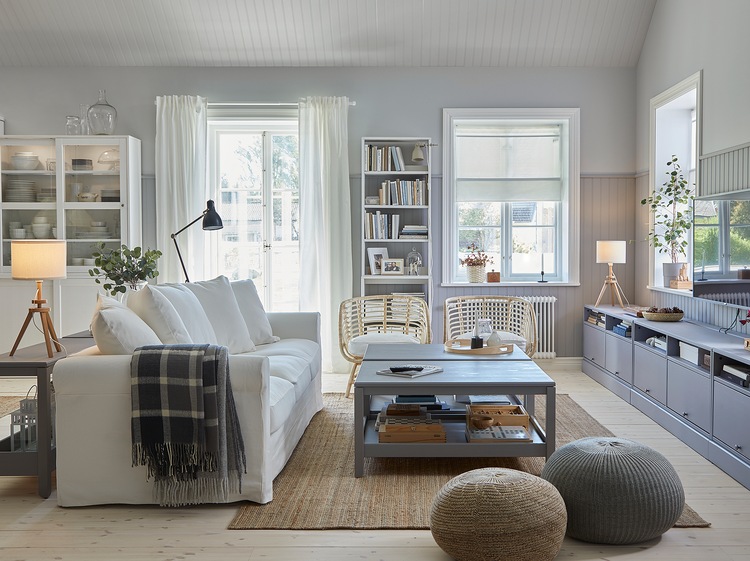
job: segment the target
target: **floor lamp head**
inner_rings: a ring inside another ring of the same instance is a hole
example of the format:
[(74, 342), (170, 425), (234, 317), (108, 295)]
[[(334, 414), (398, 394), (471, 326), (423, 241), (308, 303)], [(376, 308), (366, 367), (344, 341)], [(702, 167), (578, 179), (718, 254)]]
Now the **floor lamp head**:
[(65, 240), (11, 240), (11, 275), (13, 279), (22, 280), (35, 280), (37, 285), (36, 297), (31, 301), (36, 306), (29, 309), (26, 319), (10, 354), (14, 354), (28, 326), (36, 313), (40, 315), (48, 356), (52, 358), (52, 349), (51, 342), (54, 342), (57, 351), (61, 350), (55, 333), (50, 314), (50, 307), (43, 306), (47, 301), (43, 298), (42, 289), (43, 280), (66, 279), (67, 265), (66, 244)]
[(206, 208), (203, 213), (184, 227), (171, 235), (171, 237), (175, 246), (182, 269), (185, 276), (186, 282), (190, 282), (188, 274), (177, 241), (176, 236), (197, 222), (197, 221), (202, 219), (202, 229), (211, 231), (212, 230), (223, 229), (223, 222), (216, 210), (213, 200), (208, 200), (207, 203)]

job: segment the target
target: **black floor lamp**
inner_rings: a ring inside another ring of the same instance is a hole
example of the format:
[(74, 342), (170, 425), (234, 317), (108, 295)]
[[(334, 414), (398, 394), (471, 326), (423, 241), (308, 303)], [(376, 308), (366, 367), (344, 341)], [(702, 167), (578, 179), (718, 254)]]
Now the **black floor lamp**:
[(188, 275), (177, 241), (176, 236), (194, 224), (199, 220), (203, 219), (202, 226), (202, 230), (218, 230), (223, 228), (223, 224), (221, 219), (215, 209), (213, 200), (207, 200), (207, 207), (201, 215), (181, 229), (170, 235), (173, 241), (185, 276), (186, 282), (190, 282)]

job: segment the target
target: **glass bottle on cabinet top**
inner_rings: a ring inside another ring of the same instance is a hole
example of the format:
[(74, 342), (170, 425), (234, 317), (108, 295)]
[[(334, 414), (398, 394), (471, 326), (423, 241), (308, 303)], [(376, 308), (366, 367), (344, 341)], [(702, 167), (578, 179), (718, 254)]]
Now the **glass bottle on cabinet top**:
[[(422, 297), (430, 304), (432, 296), (432, 263), (431, 198), (430, 194), (431, 176), (430, 139), (423, 137), (364, 137), (361, 144), (362, 162), (361, 197), (361, 295), (404, 294)], [(382, 259), (401, 259), (401, 266), (386, 270), (379, 266)]]
[(99, 100), (87, 110), (87, 123), (90, 133), (94, 135), (113, 135), (117, 117), (117, 112), (115, 108), (107, 102), (106, 95), (106, 91), (102, 89), (99, 92)]

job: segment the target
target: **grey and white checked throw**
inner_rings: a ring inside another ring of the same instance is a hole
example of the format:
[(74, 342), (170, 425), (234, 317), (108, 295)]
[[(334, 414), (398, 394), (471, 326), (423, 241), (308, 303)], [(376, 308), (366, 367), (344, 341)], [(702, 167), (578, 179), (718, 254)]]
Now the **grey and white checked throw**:
[(231, 387), (227, 347), (204, 344), (199, 345), (152, 345), (136, 349), (131, 360), (132, 432), (132, 465), (147, 465), (149, 478), (154, 477), (156, 500), (163, 506), (177, 506), (206, 503), (225, 502), (230, 491), (241, 492), (241, 473), (247, 472), (243, 439)]

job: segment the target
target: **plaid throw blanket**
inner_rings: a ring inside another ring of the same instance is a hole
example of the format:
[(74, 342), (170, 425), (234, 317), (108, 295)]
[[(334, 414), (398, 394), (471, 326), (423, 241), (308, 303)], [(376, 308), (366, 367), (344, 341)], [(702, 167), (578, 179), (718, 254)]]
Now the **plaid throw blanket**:
[(131, 360), (132, 430), (132, 466), (147, 465), (149, 478), (154, 477), (156, 498), (162, 506), (177, 506), (205, 503), (225, 502), (230, 491), (241, 492), (241, 474), (246, 472), (245, 450), (230, 381), (227, 348), (213, 345), (156, 345), (137, 348)]

